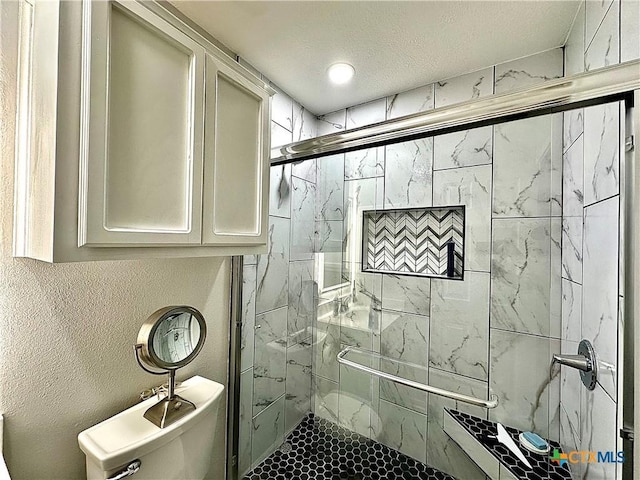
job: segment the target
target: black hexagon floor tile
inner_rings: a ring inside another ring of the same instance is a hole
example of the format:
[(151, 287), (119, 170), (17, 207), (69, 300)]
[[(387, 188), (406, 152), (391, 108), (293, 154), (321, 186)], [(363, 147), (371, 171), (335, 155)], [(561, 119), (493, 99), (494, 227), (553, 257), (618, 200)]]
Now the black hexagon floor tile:
[[(497, 432), (497, 427), (495, 422), (476, 417), (465, 413), (450, 409), (446, 409), (453, 418), (459, 423), (487, 450), (514, 474), (518, 478), (522, 480), (571, 480), (572, 478), (569, 468), (567, 464), (560, 466), (558, 462), (551, 462), (548, 454), (535, 454), (524, 449), (520, 448), (534, 469), (526, 469), (513, 453), (504, 445), (491, 437), (495, 436)], [(519, 430), (506, 426), (506, 430), (517, 445), (519, 445)], [(563, 453), (559, 443), (550, 441), (550, 453), (557, 449), (559, 453)]]
[(245, 476), (243, 480), (430, 480), (455, 480), (454, 478), (386, 446), (323, 419), (310, 414), (287, 436), (284, 445)]

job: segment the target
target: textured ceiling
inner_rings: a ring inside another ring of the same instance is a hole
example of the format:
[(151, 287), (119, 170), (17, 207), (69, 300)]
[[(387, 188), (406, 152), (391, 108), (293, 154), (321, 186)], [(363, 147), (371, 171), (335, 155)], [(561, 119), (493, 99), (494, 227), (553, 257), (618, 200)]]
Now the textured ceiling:
[[(562, 45), (579, 5), (577, 1), (452, 1), (300, 1), (172, 1), (173, 5), (233, 51), (238, 54), (314, 113), (321, 114), (538, 52)], [(328, 83), (326, 68), (339, 60), (353, 64), (357, 72), (353, 82), (346, 86), (337, 87)]]

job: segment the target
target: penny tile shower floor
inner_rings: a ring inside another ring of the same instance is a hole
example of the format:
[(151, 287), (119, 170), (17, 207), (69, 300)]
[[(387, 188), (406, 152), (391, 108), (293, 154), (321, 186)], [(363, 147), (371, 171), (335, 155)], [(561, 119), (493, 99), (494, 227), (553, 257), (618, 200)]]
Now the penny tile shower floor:
[(243, 480), (326, 480), (437, 480), (455, 480), (454, 478), (409, 457), (384, 445), (310, 414), (301, 423), (295, 430), (290, 433), (281, 447), (245, 476)]

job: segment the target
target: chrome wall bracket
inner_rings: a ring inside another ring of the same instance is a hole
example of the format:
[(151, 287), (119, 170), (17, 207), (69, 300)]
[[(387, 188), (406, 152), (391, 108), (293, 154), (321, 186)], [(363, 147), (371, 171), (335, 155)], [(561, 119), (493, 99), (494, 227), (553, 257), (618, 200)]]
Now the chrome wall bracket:
[(553, 354), (552, 366), (556, 363), (574, 368), (579, 370), (582, 382), (588, 390), (592, 390), (596, 387), (598, 372), (598, 363), (594, 348), (589, 340), (583, 339), (578, 346), (578, 355), (567, 355)]

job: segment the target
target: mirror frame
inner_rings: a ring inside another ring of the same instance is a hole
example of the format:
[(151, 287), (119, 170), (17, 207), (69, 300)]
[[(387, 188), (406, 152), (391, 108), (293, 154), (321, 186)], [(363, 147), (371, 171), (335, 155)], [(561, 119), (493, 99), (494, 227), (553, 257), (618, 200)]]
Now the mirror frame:
[[(140, 359), (149, 367), (167, 370), (176, 370), (190, 363), (200, 352), (204, 344), (206, 337), (206, 323), (202, 314), (195, 308), (188, 306), (169, 306), (160, 309), (150, 315), (141, 327), (137, 339), (137, 343), (140, 347)], [(185, 313), (190, 313), (198, 322), (200, 329), (200, 336), (194, 350), (186, 357), (178, 362), (166, 362), (159, 358), (153, 348), (153, 337), (158, 327), (163, 320), (171, 316)]]

